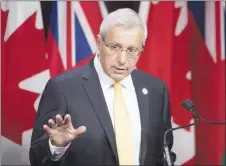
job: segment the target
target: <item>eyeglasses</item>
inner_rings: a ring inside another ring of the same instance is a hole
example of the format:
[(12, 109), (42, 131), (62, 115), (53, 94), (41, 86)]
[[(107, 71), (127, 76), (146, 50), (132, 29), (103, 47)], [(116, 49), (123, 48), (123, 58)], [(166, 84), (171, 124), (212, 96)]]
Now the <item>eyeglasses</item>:
[(126, 52), (126, 54), (128, 58), (135, 59), (138, 57), (139, 53), (143, 51), (143, 45), (140, 49), (138, 48), (128, 48), (125, 50), (121, 47), (116, 45), (111, 45), (106, 43), (103, 37), (102, 36), (102, 40), (104, 44), (104, 45), (110, 49), (112, 53), (117, 54), (115, 55), (120, 55), (122, 51), (127, 51)]

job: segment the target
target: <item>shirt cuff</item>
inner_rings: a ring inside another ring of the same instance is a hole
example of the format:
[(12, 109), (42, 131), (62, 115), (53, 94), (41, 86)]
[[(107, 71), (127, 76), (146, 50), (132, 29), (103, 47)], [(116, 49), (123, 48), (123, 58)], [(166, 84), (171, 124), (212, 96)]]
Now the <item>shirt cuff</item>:
[(50, 140), (49, 138), (49, 145), (52, 156), (51, 158), (53, 161), (57, 161), (58, 160), (64, 155), (71, 143), (70, 143), (65, 147), (59, 147), (52, 145), (51, 141)]

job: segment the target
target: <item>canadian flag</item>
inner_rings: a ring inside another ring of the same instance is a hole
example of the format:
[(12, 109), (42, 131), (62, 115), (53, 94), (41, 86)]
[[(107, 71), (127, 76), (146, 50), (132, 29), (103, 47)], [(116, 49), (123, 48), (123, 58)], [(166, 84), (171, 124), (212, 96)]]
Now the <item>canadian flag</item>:
[(28, 153), (29, 149), (31, 133), (35, 117), (40, 95), (47, 81), (50, 77), (50, 75), (47, 64), (47, 58), (45, 52), (45, 43), (43, 26), (40, 2), (36, 1), (25, 2), (21, 1), (5, 1), (1, 3), (1, 40), (2, 56), (1, 67), (2, 99), (1, 103), (2, 107), (1, 114), (1, 140), (2, 162), (3, 165), (29, 165)]
[(29, 149), (32, 130), (41, 94), (49, 78), (75, 67), (81, 66), (88, 62), (97, 50), (97, 44), (95, 38), (99, 31), (99, 27), (102, 19), (107, 13), (103, 2), (96, 2), (60, 1), (52, 2), (52, 9), (51, 18), (47, 41), (45, 41), (41, 8), (39, 1), (29, 2), (5, 2), (1, 2), (1, 10), (2, 20), (1, 37), (2, 59), (1, 63), (2, 67), (2, 113), (1, 111), (2, 119), (1, 124), (2, 128), (1, 139), (2, 165), (29, 165)]
[[(151, 2), (141, 2), (139, 14), (148, 25), (149, 34), (147, 40), (144, 51), (138, 64), (138, 68), (163, 79), (167, 84), (170, 92), (171, 102), (172, 121), (173, 127), (189, 124), (194, 121), (192, 114), (181, 107), (181, 102), (186, 98), (192, 99), (197, 107), (197, 110), (204, 118), (219, 121), (225, 121), (225, 6), (225, 2), (186, 2), (182, 1), (170, 2)], [(225, 149), (225, 126), (215, 126), (202, 123), (199, 123), (195, 131), (194, 127), (178, 130), (174, 132), (174, 145), (172, 150), (177, 154), (177, 159), (175, 165), (218, 165), (223, 164), (223, 157)]]

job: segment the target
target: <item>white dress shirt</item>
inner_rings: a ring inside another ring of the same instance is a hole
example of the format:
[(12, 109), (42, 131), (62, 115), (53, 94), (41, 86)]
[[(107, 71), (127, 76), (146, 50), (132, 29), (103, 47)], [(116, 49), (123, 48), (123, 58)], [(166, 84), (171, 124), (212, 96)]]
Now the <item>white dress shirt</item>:
[[(122, 87), (122, 94), (125, 102), (126, 108), (129, 113), (131, 119), (132, 125), (134, 143), (135, 151), (135, 164), (139, 166), (139, 155), (140, 151), (141, 135), (141, 131), (140, 114), (138, 105), (137, 98), (131, 75), (129, 75), (121, 81)], [(101, 86), (107, 105), (113, 127), (114, 127), (114, 115), (113, 110), (114, 92), (114, 88), (113, 86), (114, 80), (111, 78), (104, 72), (100, 63), (98, 53), (97, 53), (94, 59), (94, 66), (97, 72), (100, 82)], [(59, 160), (63, 155), (66, 151), (69, 146), (65, 147), (59, 147), (61, 148), (52, 145), (50, 141), (49, 142), (50, 149), (53, 156), (52, 160)]]

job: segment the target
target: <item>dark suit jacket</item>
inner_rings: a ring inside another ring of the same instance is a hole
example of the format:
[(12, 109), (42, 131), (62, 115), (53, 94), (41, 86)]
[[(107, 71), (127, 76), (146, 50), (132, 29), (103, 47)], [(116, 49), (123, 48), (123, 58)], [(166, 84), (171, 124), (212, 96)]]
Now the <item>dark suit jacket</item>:
[[(49, 80), (42, 95), (32, 135), (30, 153), (30, 161), (32, 166), (65, 166), (88, 165), (118, 165), (118, 159), (114, 133), (113, 128), (108, 110), (98, 77), (92, 61), (85, 66), (66, 72), (63, 74)], [(171, 120), (170, 116), (168, 90), (165, 83), (160, 80), (140, 71), (134, 70), (131, 75), (135, 86), (141, 118), (141, 138), (140, 161), (140, 165), (164, 165), (165, 161), (163, 157), (163, 137), (164, 131), (171, 127)], [(47, 123), (48, 119), (54, 118), (56, 114), (66, 115), (64, 114), (71, 114), (73, 126), (76, 128), (82, 125), (87, 126), (87, 131), (81, 136), (78, 139), (74, 140), (63, 157), (58, 161), (51, 161), (51, 154), (48, 143), (48, 138), (41, 127)], [(170, 150), (173, 144), (173, 136), (170, 132), (167, 138)], [(145, 88), (149, 91), (147, 95), (143, 94), (142, 89)], [(172, 160), (175, 161), (175, 155), (172, 151), (171, 154)]]

